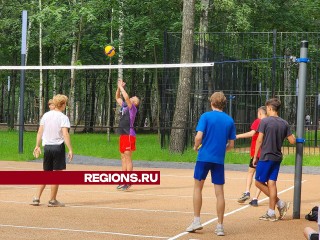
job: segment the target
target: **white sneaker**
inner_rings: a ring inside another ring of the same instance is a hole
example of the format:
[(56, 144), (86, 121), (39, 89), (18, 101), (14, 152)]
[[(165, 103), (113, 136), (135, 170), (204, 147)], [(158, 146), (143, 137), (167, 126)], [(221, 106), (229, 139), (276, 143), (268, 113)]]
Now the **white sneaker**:
[(221, 225), (217, 225), (217, 226), (215, 230), (216, 235), (219, 236), (224, 236), (225, 235), (223, 226)]
[(203, 227), (200, 222), (192, 222), (192, 224), (185, 230), (188, 232), (196, 232), (194, 231), (199, 230), (203, 229)]

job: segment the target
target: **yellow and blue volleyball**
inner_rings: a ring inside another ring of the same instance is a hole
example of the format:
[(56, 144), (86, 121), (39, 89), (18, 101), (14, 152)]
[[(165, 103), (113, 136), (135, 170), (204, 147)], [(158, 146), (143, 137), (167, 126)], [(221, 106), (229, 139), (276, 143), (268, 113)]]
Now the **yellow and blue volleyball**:
[(104, 48), (105, 54), (109, 57), (111, 57), (115, 55), (115, 48), (112, 46), (109, 45)]

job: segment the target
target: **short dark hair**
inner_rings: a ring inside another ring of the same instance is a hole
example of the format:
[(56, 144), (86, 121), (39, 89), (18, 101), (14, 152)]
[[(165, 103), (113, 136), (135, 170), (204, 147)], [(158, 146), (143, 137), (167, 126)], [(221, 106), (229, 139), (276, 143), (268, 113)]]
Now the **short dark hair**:
[(281, 106), (281, 101), (277, 98), (272, 98), (268, 100), (267, 100), (265, 105), (268, 106), (270, 106), (271, 107), (273, 111), (278, 112)]
[(226, 98), (223, 92), (216, 92), (212, 94), (210, 98), (211, 104), (214, 107), (218, 109), (223, 110), (226, 105)]

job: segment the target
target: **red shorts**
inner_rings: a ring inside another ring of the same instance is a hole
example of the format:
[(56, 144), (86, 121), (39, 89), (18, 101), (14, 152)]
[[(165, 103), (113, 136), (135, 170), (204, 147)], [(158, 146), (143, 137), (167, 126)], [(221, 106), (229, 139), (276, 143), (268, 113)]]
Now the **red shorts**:
[(121, 153), (124, 153), (126, 151), (135, 151), (136, 149), (135, 142), (136, 144), (136, 138), (135, 136), (125, 135), (120, 135), (119, 145), (119, 149)]

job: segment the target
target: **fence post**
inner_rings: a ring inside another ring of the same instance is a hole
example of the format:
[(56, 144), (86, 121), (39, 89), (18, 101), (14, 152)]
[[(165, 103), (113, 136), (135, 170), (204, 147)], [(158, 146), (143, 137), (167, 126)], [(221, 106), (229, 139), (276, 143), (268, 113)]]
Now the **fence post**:
[(276, 43), (277, 35), (277, 31), (275, 28), (273, 31), (273, 52), (272, 69), (272, 98), (276, 97), (275, 96), (275, 90), (276, 74)]
[(308, 41), (301, 41), (300, 56), (296, 61), (299, 62), (299, 80), (298, 103), (297, 119), (296, 140), (296, 153), (295, 166), (294, 189), (293, 217), (295, 219), (300, 219), (301, 192), (302, 169), (303, 151), (303, 145), (305, 141), (304, 137), (305, 104), (306, 84), (307, 66), (307, 62), (309, 62), (309, 59), (307, 59)]

